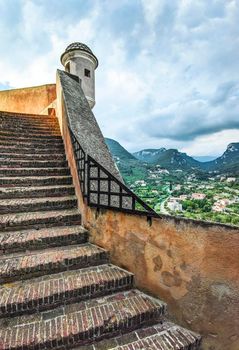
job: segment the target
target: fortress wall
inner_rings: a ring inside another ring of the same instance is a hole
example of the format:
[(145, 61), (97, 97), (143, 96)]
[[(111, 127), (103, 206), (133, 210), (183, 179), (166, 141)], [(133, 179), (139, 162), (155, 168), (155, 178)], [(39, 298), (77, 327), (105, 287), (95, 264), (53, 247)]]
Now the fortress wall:
[(180, 324), (200, 333), (204, 337), (203, 344), (203, 350), (239, 350), (239, 256), (238, 252), (239, 242), (239, 229), (227, 226), (166, 217), (159, 219), (152, 219), (151, 227), (145, 216), (132, 215), (106, 210), (98, 212), (94, 209), (88, 208), (86, 223), (90, 231), (92, 242), (110, 251), (112, 262), (136, 274), (136, 285), (157, 296), (168, 303), (168, 309), (172, 318)]
[(0, 91), (0, 111), (15, 112), (22, 113), (35, 114), (39, 114), (56, 99), (56, 88), (55, 84), (48, 84), (46, 85), (17, 89)]
[[(134, 215), (108, 210), (97, 210), (87, 206), (82, 196), (67, 123), (69, 119), (74, 121), (79, 130), (78, 135), (88, 152), (92, 151), (86, 141), (91, 141), (95, 133), (89, 133), (90, 129), (87, 124), (93, 118), (78, 84), (59, 71), (57, 81), (57, 113), (64, 141), (66, 153), (74, 183), (78, 200), (78, 206), (82, 216), (82, 224), (90, 230), (90, 241), (110, 251), (112, 262), (134, 273), (137, 286), (167, 302), (171, 319), (203, 335), (203, 350), (239, 350), (239, 260), (238, 256), (239, 238), (239, 228), (229, 226), (164, 216), (160, 219), (153, 218), (152, 222), (144, 215)], [(96, 151), (96, 156), (105, 155), (104, 148), (99, 147)], [(101, 135), (96, 133), (97, 138), (93, 138), (93, 143), (100, 145)], [(104, 166), (108, 166), (109, 170), (115, 170), (108, 161), (103, 158)], [(85, 112), (85, 125), (81, 119)], [(83, 136), (87, 135), (87, 140)]]

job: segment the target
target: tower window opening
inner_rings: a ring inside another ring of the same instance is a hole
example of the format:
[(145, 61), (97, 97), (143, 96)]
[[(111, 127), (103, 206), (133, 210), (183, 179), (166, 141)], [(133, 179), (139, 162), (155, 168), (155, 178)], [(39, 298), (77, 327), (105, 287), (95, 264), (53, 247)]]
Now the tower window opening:
[(90, 78), (91, 77), (91, 73), (90, 70), (86, 69), (85, 68), (84, 73), (85, 76)]

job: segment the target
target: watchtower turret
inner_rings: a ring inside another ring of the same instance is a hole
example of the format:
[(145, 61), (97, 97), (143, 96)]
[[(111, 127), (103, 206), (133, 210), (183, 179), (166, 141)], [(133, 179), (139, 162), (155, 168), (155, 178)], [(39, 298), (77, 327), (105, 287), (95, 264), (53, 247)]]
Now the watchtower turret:
[(95, 104), (95, 70), (98, 66), (98, 60), (91, 50), (88, 46), (80, 42), (76, 42), (69, 45), (61, 56), (61, 62), (65, 68), (65, 72), (66, 71), (79, 77), (81, 84), (82, 88), (91, 108), (93, 108)]

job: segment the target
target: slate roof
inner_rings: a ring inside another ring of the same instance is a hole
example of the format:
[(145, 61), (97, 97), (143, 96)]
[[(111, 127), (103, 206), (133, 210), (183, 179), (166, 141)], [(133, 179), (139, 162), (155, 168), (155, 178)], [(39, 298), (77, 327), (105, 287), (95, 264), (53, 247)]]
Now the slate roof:
[(96, 59), (97, 65), (98, 67), (98, 61), (97, 57), (93, 54), (92, 50), (85, 44), (80, 42), (76, 42), (72, 43), (66, 47), (65, 51), (61, 56), (61, 60), (62, 62), (62, 58), (65, 53), (75, 50), (80, 50), (86, 52), (90, 54)]

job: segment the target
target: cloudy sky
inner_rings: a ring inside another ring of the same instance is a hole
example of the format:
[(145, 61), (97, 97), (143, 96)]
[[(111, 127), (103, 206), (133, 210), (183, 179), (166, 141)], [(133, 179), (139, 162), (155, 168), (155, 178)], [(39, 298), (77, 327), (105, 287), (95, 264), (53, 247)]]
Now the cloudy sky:
[(96, 74), (96, 105), (94, 112), (105, 136), (116, 139), (131, 152), (145, 148), (174, 147), (186, 152), (191, 155), (218, 155), (222, 153), (229, 142), (239, 142), (239, 0), (78, 0), (0, 0), (0, 89), (21, 87), (54, 82), (56, 69), (61, 68), (59, 57), (69, 43), (76, 41), (81, 41), (89, 45), (100, 61)]

